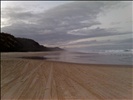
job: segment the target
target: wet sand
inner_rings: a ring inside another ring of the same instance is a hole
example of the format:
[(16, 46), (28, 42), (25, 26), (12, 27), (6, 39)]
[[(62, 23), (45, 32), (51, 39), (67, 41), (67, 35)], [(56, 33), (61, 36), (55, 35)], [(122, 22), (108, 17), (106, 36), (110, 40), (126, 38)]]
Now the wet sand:
[(31, 59), (13, 58), (16, 57), (25, 56), (42, 55), (42, 53), (2, 53), (1, 64), (1, 96), (2, 100), (132, 100), (133, 98), (132, 92), (133, 90), (133, 86), (132, 82), (133, 76), (132, 70), (133, 72), (133, 68), (132, 66), (124, 65), (123, 66), (117, 65), (111, 65), (89, 64), (78, 64), (68, 63), (49, 61), (39, 59), (39, 60), (35, 59)]

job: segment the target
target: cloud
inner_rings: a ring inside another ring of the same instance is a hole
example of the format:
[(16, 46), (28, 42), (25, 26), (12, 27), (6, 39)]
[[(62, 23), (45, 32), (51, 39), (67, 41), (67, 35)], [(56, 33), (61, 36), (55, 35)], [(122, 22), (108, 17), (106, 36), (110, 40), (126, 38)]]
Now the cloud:
[[(14, 8), (10, 7), (9, 8), (7, 7), (2, 9), (2, 14), (1, 18), (4, 19), (3, 22), (7, 21), (9, 23), (6, 23), (8, 27), (8, 24), (12, 26), (15, 26), (15, 24), (22, 23), (29, 24), (34, 23), (34, 24), (38, 23), (36, 22), (40, 17), (40, 15), (30, 11), (24, 10), (23, 8), (15, 7)], [(3, 23), (2, 24), (3, 26)]]
[[(109, 36), (113, 36), (109, 38), (118, 37), (117, 38), (120, 42), (122, 38), (118, 38), (120, 36), (128, 34), (132, 34), (132, 30), (131, 29), (132, 23), (130, 23), (131, 18), (129, 12), (126, 11), (129, 10), (131, 6), (129, 2), (118, 2), (120, 1), (114, 2), (106, 2), (90, 1), (92, 2), (86, 1), (76, 1), (78, 2), (74, 2), (65, 4), (51, 8), (47, 10), (43, 7), (43, 3), (39, 5), (38, 12), (31, 9), (27, 5), (23, 5), (23, 7), (7, 7), (2, 9), (2, 25), (3, 23), (2, 31), (10, 33), (16, 36), (20, 36), (34, 39), (40, 43), (46, 45), (44, 44), (51, 45), (66, 46), (74, 44), (79, 45), (85, 45), (88, 43), (89, 45), (94, 43), (99, 45), (99, 46), (104, 42), (97, 42), (98, 40), (92, 38), (101, 38), (105, 39), (105, 43), (107, 42), (105, 38)], [(124, 14), (125, 14), (124, 17), (120, 16)], [(129, 16), (128, 21), (126, 16)], [(117, 22), (116, 19), (120, 19)], [(121, 32), (120, 29), (124, 29)], [(130, 41), (126, 42), (130, 44)], [(42, 9), (39, 8), (41, 7)], [(112, 15), (113, 17), (110, 16)], [(128, 23), (125, 22), (130, 22)]]
[[(101, 37), (87, 38), (81, 39), (70, 41), (64, 45), (64, 47), (69, 48), (71, 50), (85, 51), (90, 50), (98, 50), (96, 49), (100, 50), (103, 50), (108, 49), (109, 51), (109, 49), (113, 50), (120, 49), (133, 49), (133, 44), (132, 46), (133, 42), (133, 38), (131, 34), (124, 34), (122, 35), (107, 36)], [(119, 40), (118, 38), (119, 36)]]

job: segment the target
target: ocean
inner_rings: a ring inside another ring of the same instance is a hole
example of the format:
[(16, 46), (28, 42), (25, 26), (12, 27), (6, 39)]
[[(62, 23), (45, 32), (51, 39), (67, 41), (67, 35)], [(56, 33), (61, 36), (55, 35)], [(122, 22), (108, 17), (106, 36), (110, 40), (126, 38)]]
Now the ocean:
[(93, 50), (89, 50), (87, 51), (76, 51), (78, 52), (72, 51), (63, 51), (49, 54), (44, 56), (46, 58), (48, 59), (46, 60), (55, 61), (68, 62), (73, 63), (88, 64), (109, 64), (113, 65), (111, 64), (118, 65), (133, 65), (133, 50), (101, 50), (97, 51), (99, 50), (95, 51)]

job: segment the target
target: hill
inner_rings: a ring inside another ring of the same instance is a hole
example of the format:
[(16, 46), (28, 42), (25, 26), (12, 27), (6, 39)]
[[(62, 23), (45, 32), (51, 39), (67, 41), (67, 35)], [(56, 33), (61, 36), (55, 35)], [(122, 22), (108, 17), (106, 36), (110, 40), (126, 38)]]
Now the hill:
[(32, 51), (30, 52), (35, 51), (55, 51), (64, 50), (58, 47), (50, 48), (52, 47), (46, 47), (42, 45), (41, 45), (37, 42), (31, 39), (24, 38), (20, 38), (14, 37), (14, 36), (7, 33), (1, 32), (0, 37), (0, 46), (1, 44), (0, 51), (3, 52), (27, 52)]

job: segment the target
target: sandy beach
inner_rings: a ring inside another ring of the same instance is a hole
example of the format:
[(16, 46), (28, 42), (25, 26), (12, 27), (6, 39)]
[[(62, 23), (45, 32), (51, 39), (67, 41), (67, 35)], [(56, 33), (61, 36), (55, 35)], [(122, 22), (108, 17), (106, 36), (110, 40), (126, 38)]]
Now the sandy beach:
[(133, 94), (132, 96), (133, 90), (133, 86), (132, 82), (133, 78), (133, 67), (129, 65), (116, 65), (84, 64), (79, 64), (60, 62), (42, 60), (32, 59), (28, 59), (16, 58), (14, 57), (27, 56), (45, 55), (47, 53), (43, 53), (39, 52), (41, 53), (2, 53), (1, 56), (1, 99), (4, 100), (132, 100), (133, 98)]

